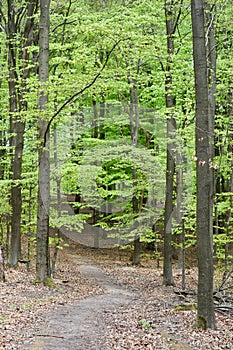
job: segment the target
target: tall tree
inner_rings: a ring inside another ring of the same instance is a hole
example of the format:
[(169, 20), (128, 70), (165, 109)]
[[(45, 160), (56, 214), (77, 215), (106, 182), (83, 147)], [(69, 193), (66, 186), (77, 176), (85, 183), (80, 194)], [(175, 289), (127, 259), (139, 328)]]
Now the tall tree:
[(12, 208), (11, 223), (11, 236), (9, 260), (9, 264), (12, 266), (16, 265), (21, 253), (20, 245), (21, 229), (21, 215), (22, 203), (21, 186), (20, 182), (21, 178), (24, 140), (25, 120), (25, 115), (23, 115), (27, 109), (27, 102), (25, 98), (25, 94), (27, 90), (27, 80), (30, 76), (29, 59), (30, 58), (29, 51), (33, 39), (34, 15), (37, 8), (37, 0), (34, 0), (28, 3), (25, 2), (22, 7), (14, 1), (8, 0), (7, 26), (6, 30), (8, 39), (8, 62), (9, 78), (8, 80), (9, 94), (10, 128), (11, 136), (10, 141), (12, 149), (12, 156), (11, 169), (13, 182), (11, 192), (11, 204)]
[(174, 33), (175, 29), (173, 9), (173, 1), (165, 1), (166, 35), (167, 33), (167, 60), (165, 72), (166, 75), (165, 80), (165, 94), (167, 113), (167, 154), (166, 177), (166, 187), (165, 210), (165, 220), (164, 224), (165, 228), (164, 233), (164, 253), (163, 276), (163, 284), (170, 285), (174, 284), (172, 272), (172, 221), (173, 199), (175, 167), (174, 146), (174, 142), (172, 142), (176, 129), (176, 121), (174, 117), (174, 102), (172, 86), (172, 63), (174, 52)]
[(50, 197), (50, 161), (49, 142), (48, 121), (47, 114), (48, 92), (47, 86), (49, 74), (49, 40), (50, 20), (50, 16), (49, 12), (50, 8), (50, 0), (40, 0), (40, 11), (39, 34), (39, 70), (40, 92), (38, 104), (39, 110), (39, 117), (38, 121), (40, 145), (39, 148), (39, 163), (38, 186), (38, 210), (37, 233), (37, 257), (36, 268), (38, 280), (46, 284), (51, 275), (50, 268), (49, 239), (49, 219)]
[[(210, 3), (205, 3), (206, 10), (205, 11), (206, 42), (207, 71), (208, 77), (208, 100), (209, 104), (208, 108), (209, 120), (209, 159), (211, 160), (210, 165), (210, 181), (211, 189), (210, 193), (211, 207), (213, 207), (214, 202), (214, 198), (216, 189), (214, 185), (215, 185), (213, 161), (215, 155), (214, 138), (214, 128), (216, 109), (216, 77), (217, 63), (215, 31), (216, 5), (210, 6)], [(210, 212), (210, 226), (212, 234), (213, 232), (213, 220), (212, 209)]]
[[(131, 141), (133, 146), (136, 147), (138, 146), (139, 120), (139, 110), (138, 101), (137, 80), (133, 78), (133, 82), (131, 82), (131, 78), (129, 73), (129, 85), (131, 85), (130, 92), (130, 110), (129, 114), (130, 118), (130, 127)], [(133, 193), (132, 202), (133, 212), (135, 215), (139, 215), (139, 201), (136, 193), (137, 179), (137, 172), (135, 167), (132, 168), (133, 189)], [(140, 262), (141, 246), (140, 236), (137, 232), (134, 239), (134, 250), (133, 252), (132, 263), (137, 266)], [(138, 65), (139, 68), (139, 62)]]
[[(176, 168), (176, 161), (180, 160), (181, 157), (176, 150), (177, 145), (176, 144), (177, 122), (175, 116), (176, 98), (176, 94), (173, 88), (173, 73), (175, 49), (175, 35), (182, 11), (182, 6), (183, 0), (176, 2), (172, 0), (165, 0), (165, 17), (166, 25), (167, 47), (167, 52), (166, 67), (162, 67), (165, 73), (165, 99), (167, 114), (166, 112), (167, 120), (167, 135), (166, 178), (165, 214), (164, 223), (165, 228), (164, 233), (164, 253), (163, 276), (163, 283), (166, 285), (173, 285), (174, 283), (172, 271), (172, 258), (174, 251), (172, 244), (173, 243), (172, 230), (172, 220), (174, 205), (175, 179), (176, 181), (177, 202), (181, 200), (181, 194), (182, 188), (181, 184), (180, 169)], [(177, 208), (180, 208), (181, 202), (177, 203)], [(180, 163), (178, 168), (180, 168)]]
[(193, 39), (193, 54), (194, 64), (195, 86), (196, 112), (195, 110), (196, 121), (195, 130), (196, 154), (196, 193), (197, 199), (196, 212), (198, 263), (198, 301), (197, 326), (202, 329), (211, 328), (215, 328), (215, 320), (213, 300), (213, 263), (212, 240), (212, 180), (210, 166), (210, 161), (212, 146), (212, 138), (210, 134), (208, 88), (208, 74), (205, 39), (206, 37), (205, 28), (204, 5), (203, 0), (191, 0), (192, 27)]

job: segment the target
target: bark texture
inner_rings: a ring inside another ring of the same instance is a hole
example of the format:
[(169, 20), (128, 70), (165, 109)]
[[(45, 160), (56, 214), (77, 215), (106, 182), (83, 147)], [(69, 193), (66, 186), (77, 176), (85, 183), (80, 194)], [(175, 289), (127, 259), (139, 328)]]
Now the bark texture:
[(196, 113), (196, 149), (197, 203), (196, 211), (197, 221), (197, 238), (198, 260), (198, 301), (197, 326), (204, 329), (209, 328), (215, 329), (215, 320), (213, 300), (213, 262), (212, 239), (212, 179), (210, 167), (210, 161), (212, 147), (211, 143), (212, 139), (210, 131), (209, 114), (208, 87), (208, 77), (205, 36), (204, 4), (202, 0), (191, 0), (193, 42), (193, 51), (195, 79)]
[(36, 268), (38, 280), (46, 284), (50, 276), (49, 232), (49, 219), (50, 197), (50, 163), (49, 140), (49, 136), (47, 112), (48, 94), (46, 85), (49, 75), (49, 38), (50, 18), (49, 16), (50, 0), (40, 0), (40, 13), (39, 36), (39, 78), (41, 86), (41, 89), (38, 103), (40, 116), (38, 121), (39, 131), (39, 140), (44, 143), (39, 149), (39, 163), (38, 186), (38, 210), (37, 233), (37, 257)]
[(164, 221), (164, 253), (163, 276), (163, 284), (168, 285), (173, 285), (174, 283), (172, 269), (172, 255), (173, 251), (172, 242), (172, 223), (173, 201), (175, 166), (175, 142), (174, 142), (176, 127), (176, 121), (173, 115), (174, 100), (172, 93), (172, 74), (171, 70), (174, 51), (174, 32), (175, 28), (172, 10), (172, 2), (165, 0), (166, 33), (167, 35), (167, 61), (165, 73), (166, 74), (165, 81), (165, 94), (167, 113), (167, 137), (168, 141), (167, 148), (166, 180), (165, 216)]
[[(32, 42), (34, 25), (34, 14), (37, 8), (37, 0), (34, 0), (27, 4), (24, 4), (24, 14), (21, 19), (17, 6), (14, 1), (8, 0), (7, 30), (8, 44), (8, 62), (9, 78), (8, 82), (9, 92), (10, 130), (11, 135), (10, 142), (12, 148), (11, 175), (13, 182), (11, 192), (11, 204), (12, 208), (11, 223), (11, 229), (10, 252), (8, 262), (10, 266), (15, 266), (18, 262), (21, 252), (20, 246), (21, 230), (21, 217), (22, 203), (21, 186), (20, 182), (21, 178), (24, 141), (25, 119), (25, 113), (27, 110), (27, 103), (24, 95), (27, 91), (27, 80), (30, 76), (29, 59), (30, 61), (29, 48)], [(23, 19), (26, 21), (22, 27)]]

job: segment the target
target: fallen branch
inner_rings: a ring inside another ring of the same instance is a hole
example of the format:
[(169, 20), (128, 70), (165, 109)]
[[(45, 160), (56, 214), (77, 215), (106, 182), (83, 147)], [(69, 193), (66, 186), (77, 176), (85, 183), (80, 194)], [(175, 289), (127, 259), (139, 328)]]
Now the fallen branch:
[(224, 271), (222, 279), (222, 282), (218, 289), (220, 291), (224, 290), (224, 287), (228, 279), (232, 276), (233, 272), (233, 269), (229, 271)]
[(215, 310), (220, 313), (224, 315), (227, 315), (232, 317), (233, 315), (233, 307), (230, 305), (218, 305), (220, 306), (215, 306)]
[(178, 289), (174, 289), (174, 293), (180, 296), (189, 296), (187, 295), (195, 296), (197, 294), (195, 290), (188, 290)]
[(66, 337), (62, 336), (53, 335), (45, 334), (37, 334), (37, 336), (44, 337), (50, 337), (63, 339)]

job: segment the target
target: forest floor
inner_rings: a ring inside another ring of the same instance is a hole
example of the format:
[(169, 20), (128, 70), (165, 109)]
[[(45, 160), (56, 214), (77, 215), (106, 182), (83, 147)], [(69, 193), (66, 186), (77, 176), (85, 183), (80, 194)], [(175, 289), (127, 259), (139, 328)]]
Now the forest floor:
[[(175, 287), (166, 287), (162, 285), (162, 270), (154, 260), (143, 259), (141, 266), (133, 267), (130, 263), (126, 251), (96, 250), (80, 246), (76, 244), (71, 244), (60, 253), (54, 287), (50, 288), (34, 283), (35, 275), (32, 267), (29, 273), (25, 266), (21, 266), (16, 270), (10, 269), (6, 270), (6, 283), (0, 283), (0, 349), (41, 350), (100, 350), (123, 349), (127, 350), (162, 349), (197, 349), (210, 350), (233, 349), (233, 316), (216, 312), (217, 330), (202, 331), (194, 327), (196, 312), (196, 300), (195, 293), (189, 295), (177, 294), (181, 284), (181, 270), (174, 266)], [(189, 268), (186, 272), (186, 290), (195, 291), (197, 282), (197, 272), (195, 268)]]

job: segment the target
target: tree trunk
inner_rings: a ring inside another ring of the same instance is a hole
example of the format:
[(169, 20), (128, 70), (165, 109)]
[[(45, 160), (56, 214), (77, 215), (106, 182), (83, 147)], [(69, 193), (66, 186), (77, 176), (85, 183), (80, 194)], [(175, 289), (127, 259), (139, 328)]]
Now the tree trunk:
[(139, 237), (134, 240), (134, 248), (132, 260), (132, 264), (134, 265), (138, 265), (140, 264), (140, 260), (142, 249), (142, 245), (140, 241), (140, 237)]
[(39, 133), (39, 139), (42, 143), (39, 148), (39, 162), (38, 185), (38, 210), (37, 233), (37, 255), (36, 268), (38, 280), (46, 284), (51, 274), (50, 271), (49, 237), (49, 219), (50, 197), (50, 163), (49, 140), (48, 120), (46, 121), (48, 94), (46, 87), (46, 82), (48, 81), (49, 71), (49, 24), (50, 20), (49, 15), (50, 0), (40, 0), (40, 22), (39, 26), (40, 30), (39, 35), (39, 77), (41, 89), (38, 104), (40, 116), (38, 121)]
[(2, 246), (0, 244), (0, 282), (5, 282), (5, 267), (4, 258)]
[[(216, 48), (215, 31), (214, 27), (216, 14), (216, 9), (215, 5), (211, 6), (207, 3), (205, 3), (206, 9), (205, 18), (207, 35), (206, 36), (207, 41), (206, 42), (207, 71), (208, 77), (208, 100), (209, 104), (208, 108), (208, 112), (209, 120), (208, 118), (209, 126), (209, 150), (210, 148), (209, 159), (211, 160), (209, 169), (210, 173), (211, 189), (210, 193), (211, 207), (214, 205), (215, 189), (214, 169), (212, 165), (215, 154), (214, 139), (214, 125), (216, 109)], [(213, 235), (213, 214), (211, 209), (210, 214), (210, 228)]]
[[(61, 239), (61, 232), (59, 227), (55, 229), (54, 238), (54, 248), (51, 265), (51, 274), (54, 279), (55, 279), (57, 258), (60, 247)], [(57, 214), (58, 218), (60, 218), (62, 214), (62, 209), (61, 188), (61, 179), (59, 175), (55, 175), (56, 187), (56, 196)], [(57, 169), (58, 167), (57, 145), (57, 126), (55, 122), (54, 126), (53, 135), (53, 146), (54, 150), (53, 154), (54, 158), (54, 168)]]
[(212, 145), (211, 146), (212, 138), (210, 135), (209, 111), (208, 90), (208, 79), (207, 62), (205, 42), (205, 36), (204, 5), (202, 0), (192, 0), (191, 3), (193, 41), (193, 53), (194, 63), (195, 85), (196, 111), (196, 170), (197, 182), (196, 186), (197, 194), (197, 205), (196, 209), (197, 223), (197, 239), (198, 261), (198, 302), (197, 321), (196, 325), (200, 328), (204, 329), (209, 328), (215, 329), (215, 320), (213, 300), (213, 268), (212, 235), (212, 180), (210, 168), (210, 160)]
[[(135, 80), (133, 82), (133, 86), (130, 90), (130, 128), (132, 145), (137, 148), (138, 142), (139, 119), (138, 103), (138, 99), (137, 84)], [(136, 232), (134, 239), (134, 247), (132, 259), (132, 265), (136, 265), (140, 264), (141, 250), (141, 246), (140, 235)], [(139, 215), (139, 203), (136, 192), (137, 192), (136, 187), (137, 189), (137, 173), (135, 168), (132, 169), (133, 189), (133, 199), (132, 197), (133, 211), (134, 213)], [(130, 76), (129, 78), (129, 84), (130, 82)]]
[(172, 60), (172, 56), (174, 53), (174, 26), (173, 15), (171, 6), (172, 6), (170, 2), (165, 1), (166, 30), (167, 36), (167, 60), (165, 84), (165, 93), (167, 113), (167, 153), (166, 176), (166, 187), (165, 210), (164, 227), (165, 225), (164, 236), (164, 253), (163, 276), (163, 284), (168, 285), (173, 285), (174, 283), (172, 271), (172, 256), (173, 252), (172, 241), (172, 223), (173, 201), (174, 182), (175, 168), (175, 145), (174, 140), (176, 128), (176, 121), (173, 115), (174, 100), (172, 94), (172, 74), (171, 70)]
[(104, 98), (102, 95), (102, 102), (100, 104), (99, 121), (99, 138), (102, 140), (106, 139), (105, 138), (104, 123), (105, 109), (105, 105)]
[(19, 184), (16, 184), (17, 180), (20, 180), (21, 175), (22, 155), (23, 145), (22, 138), (24, 127), (24, 123), (21, 123), (15, 115), (18, 109), (17, 96), (17, 90), (16, 85), (17, 81), (16, 64), (17, 54), (16, 45), (16, 34), (15, 11), (13, 0), (8, 0), (8, 21), (7, 25), (8, 43), (8, 62), (9, 80), (8, 79), (9, 94), (10, 127), (10, 145), (12, 150), (11, 165), (11, 176), (13, 181), (11, 191), (11, 204), (12, 208), (11, 219), (11, 231), (9, 259), (8, 262), (10, 266), (15, 266), (20, 258), (20, 221), (22, 200), (21, 199), (21, 188)]
[(95, 98), (94, 97), (92, 101), (93, 105), (93, 113), (94, 117), (93, 124), (93, 138), (98, 138), (98, 117), (97, 102)]
[[(21, 250), (20, 241), (21, 243), (21, 218), (22, 200), (20, 180), (21, 179), (24, 139), (25, 123), (18, 113), (27, 110), (27, 103), (23, 96), (27, 89), (26, 79), (30, 76), (30, 69), (28, 68), (29, 54), (28, 48), (29, 48), (32, 42), (32, 34), (34, 26), (34, 20), (33, 16), (34, 12), (37, 7), (37, 0), (32, 1), (25, 5), (25, 17), (26, 19), (23, 31), (20, 31), (17, 25), (18, 19), (16, 14), (17, 10), (13, 1), (8, 0), (8, 21), (7, 25), (8, 45), (8, 62), (9, 78), (8, 82), (9, 90), (10, 130), (11, 134), (12, 160), (12, 164), (11, 166), (13, 185), (12, 183), (11, 196), (12, 213), (11, 222), (11, 231), (10, 252), (8, 262), (10, 266), (15, 266), (20, 258)], [(18, 66), (22, 68), (21, 73), (17, 73)], [(18, 33), (22, 33), (20, 37), (20, 44), (18, 41)]]

